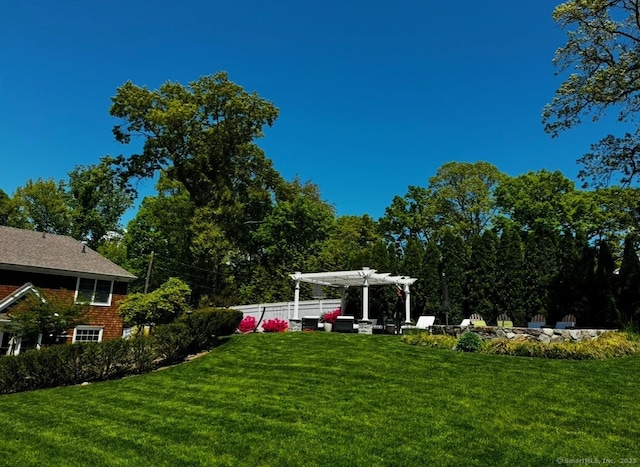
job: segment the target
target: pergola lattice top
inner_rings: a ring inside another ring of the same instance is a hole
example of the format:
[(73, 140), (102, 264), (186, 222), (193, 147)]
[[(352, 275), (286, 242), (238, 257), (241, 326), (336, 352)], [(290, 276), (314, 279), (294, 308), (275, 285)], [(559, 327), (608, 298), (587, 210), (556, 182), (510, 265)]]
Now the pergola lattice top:
[(404, 276), (393, 276), (388, 273), (377, 273), (375, 269), (364, 268), (360, 270), (310, 273), (302, 273), (298, 272), (291, 274), (291, 278), (297, 281), (335, 287), (363, 286), (365, 283), (370, 286), (377, 285), (412, 285), (417, 279)]

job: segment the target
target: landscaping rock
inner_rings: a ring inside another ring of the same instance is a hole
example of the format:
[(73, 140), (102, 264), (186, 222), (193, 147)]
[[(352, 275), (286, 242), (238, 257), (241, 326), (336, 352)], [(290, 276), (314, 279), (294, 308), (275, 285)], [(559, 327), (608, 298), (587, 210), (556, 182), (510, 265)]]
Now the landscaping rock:
[(543, 330), (542, 330), (545, 335), (550, 336), (554, 335), (554, 329), (552, 328), (543, 328)]
[(581, 334), (581, 330), (569, 330), (568, 332), (572, 340), (580, 340)]
[(551, 337), (545, 333), (539, 336), (538, 340), (546, 344), (550, 343), (551, 341)]
[(506, 338), (509, 339), (513, 339), (516, 335), (516, 334), (512, 332), (508, 332), (507, 334), (506, 332)]
[(550, 342), (551, 343), (559, 343), (564, 341), (564, 339), (559, 335), (555, 335), (551, 337)]

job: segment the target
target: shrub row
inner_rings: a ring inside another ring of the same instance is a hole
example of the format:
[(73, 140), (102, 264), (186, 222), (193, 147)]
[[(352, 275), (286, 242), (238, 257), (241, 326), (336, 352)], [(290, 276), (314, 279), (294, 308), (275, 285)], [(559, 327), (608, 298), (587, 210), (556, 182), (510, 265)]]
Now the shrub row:
[(0, 357), (0, 394), (113, 379), (127, 375), (146, 373), (160, 365), (182, 361), (188, 354), (211, 348), (217, 344), (219, 338), (233, 333), (242, 318), (242, 313), (233, 309), (197, 309), (192, 315), (184, 317), (173, 323), (156, 327), (150, 336), (141, 336), (127, 340), (119, 339), (98, 343), (83, 343), (53, 346), (38, 350), (31, 350), (16, 356)]
[(487, 354), (546, 358), (557, 359), (589, 360), (614, 358), (640, 354), (640, 340), (638, 336), (620, 332), (612, 332), (603, 334), (597, 338), (578, 342), (567, 342), (546, 344), (535, 340), (519, 340), (497, 339), (483, 342), (476, 333), (464, 333), (458, 340), (451, 336), (445, 335), (430, 335), (426, 332), (402, 336), (403, 343), (445, 349), (453, 349), (465, 351), (479, 351)]

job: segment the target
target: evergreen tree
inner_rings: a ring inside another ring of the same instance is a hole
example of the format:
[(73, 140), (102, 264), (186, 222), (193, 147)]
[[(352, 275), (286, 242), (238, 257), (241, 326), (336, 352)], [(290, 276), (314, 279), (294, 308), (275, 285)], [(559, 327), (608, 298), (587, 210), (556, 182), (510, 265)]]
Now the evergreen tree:
[(419, 280), (416, 284), (421, 281), (424, 288), (425, 314), (438, 316), (438, 323), (445, 324), (444, 317), (439, 316), (439, 311), (441, 303), (441, 287), (439, 270), (441, 262), (441, 253), (435, 241), (431, 240), (426, 245), (424, 260), (423, 276), (417, 276)]
[(497, 315), (495, 306), (496, 284), (496, 260), (498, 239), (493, 231), (488, 230), (481, 235), (476, 235), (472, 238), (471, 247), (470, 265), (467, 273), (468, 295), (469, 310), (473, 313), (479, 313), (488, 322), (495, 322)]
[(598, 250), (597, 265), (592, 288), (591, 311), (591, 326), (606, 328), (616, 326), (617, 322), (617, 312), (615, 292), (616, 288), (615, 267), (615, 262), (608, 244), (606, 241), (601, 241), (598, 246)]
[(449, 230), (444, 233), (441, 241), (440, 248), (442, 256), (442, 270), (445, 274), (448, 288), (449, 301), (450, 309), (449, 322), (457, 324), (468, 314), (468, 310), (466, 300), (466, 272), (469, 261), (469, 251), (463, 239)]
[(419, 315), (424, 314), (426, 303), (425, 293), (427, 286), (426, 281), (423, 279), (425, 275), (425, 248), (422, 242), (414, 238), (409, 238), (404, 249), (400, 270), (400, 274), (420, 279), (410, 287), (411, 293), (410, 299), (411, 301), (411, 318), (416, 320)]
[(506, 313), (513, 318), (515, 326), (526, 326), (527, 320), (526, 311), (524, 307), (524, 271), (523, 248), (518, 230), (510, 225), (506, 225), (501, 235), (497, 250), (496, 269), (496, 303), (497, 313)]
[(552, 288), (558, 271), (557, 256), (558, 252), (557, 243), (557, 235), (554, 230), (539, 225), (526, 233), (524, 244), (524, 304), (527, 318), (540, 314), (550, 320), (549, 311), (551, 307)]
[(618, 300), (619, 321), (622, 326), (631, 326), (636, 328), (640, 327), (640, 263), (636, 250), (636, 240), (633, 235), (629, 235), (625, 238), (624, 247), (624, 252), (619, 274), (619, 284), (620, 286)]

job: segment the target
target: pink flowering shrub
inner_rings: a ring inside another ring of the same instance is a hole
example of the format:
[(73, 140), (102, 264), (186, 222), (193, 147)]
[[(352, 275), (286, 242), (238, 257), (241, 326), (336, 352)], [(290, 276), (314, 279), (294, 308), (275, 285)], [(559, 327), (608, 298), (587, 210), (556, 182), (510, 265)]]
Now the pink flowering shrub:
[(324, 313), (321, 317), (321, 321), (327, 323), (335, 323), (337, 319), (337, 317), (341, 315), (341, 310), (342, 309), (338, 308), (334, 310), (329, 312)]
[(288, 330), (288, 323), (287, 321), (275, 318), (275, 319), (268, 320), (263, 323), (262, 326), (264, 332), (284, 332)]
[(256, 321), (255, 317), (249, 315), (244, 318), (243, 318), (238, 327), (238, 331), (242, 333), (246, 333), (251, 332), (255, 329), (256, 325)]

